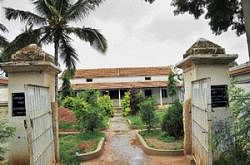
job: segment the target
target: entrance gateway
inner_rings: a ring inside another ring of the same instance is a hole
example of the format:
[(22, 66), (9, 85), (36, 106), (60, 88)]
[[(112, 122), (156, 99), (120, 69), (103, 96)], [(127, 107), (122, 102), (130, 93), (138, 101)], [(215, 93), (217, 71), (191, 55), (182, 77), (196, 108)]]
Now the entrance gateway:
[[(211, 146), (215, 132), (219, 132), (224, 129), (219, 123), (226, 123), (230, 114), (228, 108), (227, 89), (230, 81), (228, 71), (229, 73), (229, 63), (233, 62), (238, 56), (234, 54), (226, 54), (224, 48), (210, 41), (201, 38), (190, 47), (183, 56), (183, 60), (175, 66), (183, 70), (185, 94), (184, 95), (183, 117), (184, 129), (184, 153), (187, 155), (192, 155), (197, 165), (211, 165), (213, 160), (213, 155)], [(224, 145), (222, 141), (219, 145)]]
[(201, 164), (212, 165), (212, 136), (211, 131), (212, 117), (211, 112), (212, 114), (211, 105), (211, 79), (209, 78), (206, 78), (198, 80), (192, 82), (192, 115), (192, 153), (194, 157), (194, 158), (198, 164)]
[(55, 164), (55, 152), (54, 147), (55, 147), (53, 131), (52, 119), (52, 115), (50, 101), (49, 88), (40, 86), (32, 85), (25, 85), (25, 98), (26, 116), (26, 120), (24, 120), (25, 127), (27, 134), (28, 145), (30, 156), (30, 161), (32, 165)]
[(14, 136), (9, 141), (9, 146), (8, 159), (10, 165), (48, 165), (57, 163), (60, 161), (58, 143), (58, 127), (56, 118), (55, 97), (55, 76), (60, 72), (60, 68), (53, 63), (53, 58), (36, 45), (31, 44), (12, 55), (11, 62), (1, 63), (0, 66), (8, 75), (8, 114), (9, 124), (16, 129)]

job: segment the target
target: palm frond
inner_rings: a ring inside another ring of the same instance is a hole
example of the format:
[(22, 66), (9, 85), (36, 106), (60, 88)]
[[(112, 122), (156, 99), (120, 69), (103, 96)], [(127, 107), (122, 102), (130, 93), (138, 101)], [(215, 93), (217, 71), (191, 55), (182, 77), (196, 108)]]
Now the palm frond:
[(66, 29), (66, 31), (68, 34), (72, 33), (74, 34), (82, 40), (83, 40), (90, 43), (90, 45), (99, 51), (103, 53), (105, 53), (107, 49), (107, 42), (105, 38), (97, 29), (88, 28), (82, 27), (84, 28), (80, 28), (70, 27)]
[(70, 5), (69, 0), (56, 0), (55, 5), (56, 9), (59, 11), (60, 15), (64, 15), (65, 13), (68, 9)]
[(53, 4), (51, 0), (46, 0), (46, 3), (45, 1), (45, 0), (31, 0), (34, 5), (37, 12), (39, 13), (43, 16), (47, 18), (51, 18), (53, 16), (50, 10), (46, 4), (47, 3), (52, 4)]
[(12, 8), (4, 8), (5, 10), (5, 15), (8, 20), (14, 19), (15, 21), (18, 17), (21, 21), (27, 21), (28, 24), (37, 24), (41, 25), (46, 24), (46, 19), (35, 14), (28, 11), (16, 10)]
[(84, 18), (85, 16), (89, 14), (89, 12), (95, 9), (95, 7), (99, 6), (104, 0), (78, 0), (75, 4), (71, 5), (71, 6), (65, 14), (65, 16), (64, 14), (65, 20), (71, 21), (74, 20), (80, 20)]
[(1, 35), (0, 36), (0, 48), (2, 48), (6, 47), (9, 43), (6, 38)]
[(4, 25), (0, 23), (0, 30), (4, 32), (8, 32), (8, 30)]
[(2, 55), (2, 60), (5, 61), (9, 61), (11, 59), (11, 55), (15, 53), (17, 51), (23, 48), (28, 45), (33, 43), (38, 44), (39, 38), (41, 31), (40, 27), (39, 29), (33, 29), (35, 30), (29, 29), (22, 33), (17, 36), (14, 40), (9, 43), (7, 47), (3, 50)]
[(60, 41), (60, 45), (59, 48), (60, 52), (60, 56), (63, 60), (63, 61), (66, 66), (68, 70), (75, 70), (76, 66), (75, 66), (77, 61), (79, 60), (78, 57), (78, 56), (75, 50), (71, 45), (70, 42), (70, 38), (68, 36), (64, 35), (63, 36)]

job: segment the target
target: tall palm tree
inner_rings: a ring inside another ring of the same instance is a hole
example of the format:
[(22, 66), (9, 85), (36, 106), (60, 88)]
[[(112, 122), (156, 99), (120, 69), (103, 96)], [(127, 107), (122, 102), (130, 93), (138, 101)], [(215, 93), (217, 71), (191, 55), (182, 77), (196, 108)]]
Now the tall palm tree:
[[(30, 33), (37, 34), (37, 41), (41, 44), (47, 44), (54, 43), (54, 52), (55, 64), (58, 65), (58, 55), (60, 52), (60, 56), (68, 69), (73, 71), (75, 68), (76, 61), (78, 61), (78, 56), (75, 50), (71, 44), (72, 38), (71, 40), (70, 34), (73, 34), (83, 41), (89, 42), (91, 46), (103, 53), (105, 53), (107, 46), (106, 40), (102, 34), (96, 29), (85, 27), (73, 27), (68, 24), (74, 21), (80, 21), (84, 18), (104, 0), (77, 0), (74, 4), (72, 1), (74, 0), (31, 0), (35, 8), (36, 14), (29, 11), (18, 10), (11, 8), (5, 8), (5, 15), (8, 20), (14, 20), (18, 19), (23, 22), (29, 25), (36, 27), (29, 30), (28, 37)], [(56, 78), (56, 91), (58, 82), (57, 77)], [(23, 34), (23, 37), (28, 34)]]
[[(6, 38), (0, 34), (0, 48), (3, 48), (7, 46), (9, 42), (8, 42)], [(8, 32), (8, 30), (4, 25), (0, 23), (0, 31), (4, 32)]]

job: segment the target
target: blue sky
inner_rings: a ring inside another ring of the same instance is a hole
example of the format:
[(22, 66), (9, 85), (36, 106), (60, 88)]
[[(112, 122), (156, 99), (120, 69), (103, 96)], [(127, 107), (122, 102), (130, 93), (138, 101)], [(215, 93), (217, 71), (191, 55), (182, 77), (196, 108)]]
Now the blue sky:
[[(106, 38), (108, 42), (108, 50), (104, 56), (89, 46), (89, 44), (78, 40), (73, 37), (73, 45), (78, 52), (80, 61), (77, 65), (78, 68), (90, 68), (113, 67), (146, 66), (153, 66), (174, 65), (182, 60), (182, 56), (185, 52), (194, 42), (200, 38), (205, 38), (214, 42), (225, 48), (228, 54), (239, 54), (238, 63), (242, 63), (248, 60), (246, 39), (245, 35), (237, 37), (234, 31), (229, 31), (219, 36), (215, 36), (210, 29), (203, 15), (200, 20), (196, 20), (191, 16), (187, 14), (184, 15), (174, 16), (173, 9), (170, 5), (171, 0), (158, 0), (153, 4), (146, 3), (142, 0), (106, 0), (104, 3), (81, 22), (74, 23), (73, 25), (81, 27), (82, 26), (98, 28)], [(12, 39), (24, 29), (24, 25), (16, 21), (8, 21), (4, 19), (2, 8), (0, 11), (1, 22), (5, 24), (9, 29), (10, 33), (5, 34), (8, 38)], [(29, 0), (0, 0), (1, 6), (27, 10), (33, 10)], [(53, 46), (50, 45), (43, 48), (48, 52), (53, 54)]]

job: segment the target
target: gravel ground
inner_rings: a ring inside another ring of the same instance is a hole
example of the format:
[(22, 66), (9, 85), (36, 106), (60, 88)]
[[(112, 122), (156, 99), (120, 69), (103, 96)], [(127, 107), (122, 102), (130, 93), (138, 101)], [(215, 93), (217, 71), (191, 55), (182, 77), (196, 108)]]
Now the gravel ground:
[(136, 140), (136, 134), (135, 130), (130, 130), (128, 124), (126, 120), (120, 113), (116, 113), (114, 117), (111, 120), (109, 129), (106, 131), (106, 135), (107, 139), (105, 145), (104, 152), (99, 158), (81, 163), (84, 165), (188, 165), (187, 157), (183, 156), (150, 156), (145, 154)]

